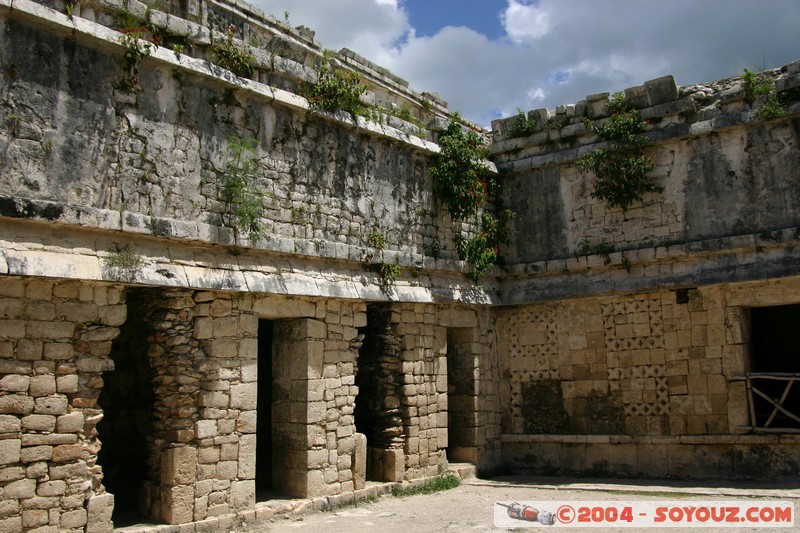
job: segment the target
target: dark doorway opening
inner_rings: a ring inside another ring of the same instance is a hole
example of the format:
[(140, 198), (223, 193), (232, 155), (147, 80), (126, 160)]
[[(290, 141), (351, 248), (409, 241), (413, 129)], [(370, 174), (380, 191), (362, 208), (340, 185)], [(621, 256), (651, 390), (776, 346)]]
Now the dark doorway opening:
[(98, 453), (98, 462), (103, 468), (105, 488), (116, 497), (112, 519), (117, 527), (139, 523), (146, 518), (143, 499), (143, 485), (149, 473), (148, 461), (149, 453), (148, 439), (151, 434), (154, 398), (151, 370), (148, 357), (148, 338), (150, 331), (147, 321), (147, 291), (131, 289), (126, 293), (127, 307), (127, 320), (120, 328), (120, 334), (112, 345), (110, 356), (115, 364), (115, 370), (103, 374), (104, 385), (97, 402), (105, 414), (97, 428), (102, 445)]
[(800, 427), (800, 423), (797, 419), (800, 415), (800, 345), (797, 332), (800, 321), (800, 304), (753, 308), (749, 310), (751, 327), (749, 369), (748, 373), (751, 405), (751, 418), (754, 411), (755, 419), (750, 423), (755, 427), (777, 430), (789, 428), (796, 430)]
[(476, 384), (476, 358), (471, 347), (475, 336), (475, 331), (470, 328), (447, 328), (447, 345), (448, 439), (447, 456), (449, 461), (476, 463), (476, 447), (477, 431), (476, 408), (477, 397)]
[(273, 385), (273, 357), (274, 323), (270, 320), (260, 319), (258, 329), (258, 365), (256, 455), (256, 486), (257, 500), (262, 501), (270, 498), (270, 494), (273, 490), (273, 444), (272, 433)]

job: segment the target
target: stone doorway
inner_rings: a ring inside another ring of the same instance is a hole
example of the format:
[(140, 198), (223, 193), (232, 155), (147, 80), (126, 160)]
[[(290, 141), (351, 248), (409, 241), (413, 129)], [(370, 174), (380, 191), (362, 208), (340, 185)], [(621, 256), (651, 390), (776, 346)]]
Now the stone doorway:
[(316, 320), (299, 319), (259, 320), (259, 354), (256, 453), (256, 477), (257, 499), (268, 499), (276, 496), (307, 497), (320, 489), (312, 480), (309, 454), (312, 446), (309, 435), (318, 421), (311, 419), (311, 406), (316, 398), (312, 399), (312, 382), (321, 393), (324, 325)]
[(477, 459), (477, 395), (476, 384), (477, 356), (472, 348), (476, 340), (476, 331), (472, 328), (447, 328), (447, 373), (448, 409), (447, 413), (448, 439), (447, 456), (449, 461), (476, 463)]
[(260, 319), (258, 326), (258, 382), (256, 446), (256, 501), (268, 500), (273, 489), (272, 458), (273, 449), (272, 442), (273, 377), (273, 358), (274, 324), (272, 320)]
[(97, 427), (101, 444), (98, 454), (98, 462), (102, 467), (104, 476), (103, 483), (107, 491), (115, 496), (113, 519), (117, 526), (134, 524), (149, 516), (143, 501), (144, 485), (149, 473), (149, 440), (153, 430), (153, 415), (154, 395), (151, 370), (148, 355), (148, 338), (150, 329), (147, 323), (147, 291), (131, 289), (127, 293), (127, 320), (120, 328), (120, 334), (112, 344), (110, 358), (114, 361), (115, 369), (103, 375), (104, 384), (97, 403), (105, 415)]

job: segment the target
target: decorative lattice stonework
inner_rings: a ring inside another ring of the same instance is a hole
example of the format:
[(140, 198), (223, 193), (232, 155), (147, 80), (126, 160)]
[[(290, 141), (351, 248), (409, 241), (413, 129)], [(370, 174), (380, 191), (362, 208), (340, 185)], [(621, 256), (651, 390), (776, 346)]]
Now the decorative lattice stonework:
[(510, 392), (512, 431), (516, 433), (525, 433), (525, 422), (522, 411), (523, 400), (522, 391), (524, 385), (544, 380), (559, 379), (556, 361), (558, 354), (557, 319), (556, 313), (551, 309), (539, 309), (519, 314), (515, 321), (521, 326), (508, 329), (510, 333), (508, 344), (510, 363)]
[(625, 416), (652, 416), (669, 414), (669, 390), (668, 379), (664, 357), (664, 332), (661, 300), (656, 298), (633, 299), (605, 304), (601, 304), (610, 388), (622, 392), (624, 411)]

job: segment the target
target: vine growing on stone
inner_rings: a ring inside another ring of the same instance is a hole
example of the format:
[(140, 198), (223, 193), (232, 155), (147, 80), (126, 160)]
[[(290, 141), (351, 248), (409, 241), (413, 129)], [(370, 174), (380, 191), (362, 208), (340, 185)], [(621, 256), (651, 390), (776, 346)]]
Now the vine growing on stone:
[(608, 142), (608, 148), (596, 148), (576, 161), (579, 170), (592, 172), (596, 175), (595, 188), (592, 196), (603, 201), (610, 207), (618, 207), (625, 211), (635, 202), (640, 201), (645, 193), (663, 191), (648, 174), (655, 166), (654, 160), (645, 154), (643, 148), (649, 142), (641, 133), (645, 131), (646, 123), (640, 119), (635, 109), (624, 97), (622, 93), (615, 93), (604, 109), (610, 116), (600, 128), (596, 127), (590, 120), (585, 121), (587, 128), (595, 133), (602, 139)]
[(470, 278), (476, 282), (501, 259), (499, 252), (500, 245), (508, 243), (507, 223), (515, 215), (510, 209), (500, 209), (497, 216), (488, 211), (489, 204), (496, 203), (499, 184), (489, 171), (485, 163), (488, 152), (478, 131), (463, 128), (457, 115), (442, 133), (439, 140), (440, 153), (434, 156), (429, 171), (434, 181), (433, 188), (434, 193), (456, 221), (472, 222), (474, 228), (454, 237), (457, 254), (470, 265)]
[(265, 207), (263, 194), (256, 186), (255, 182), (257, 174), (257, 160), (255, 156), (257, 144), (257, 140), (251, 137), (244, 138), (233, 136), (228, 139), (228, 150), (232, 157), (221, 174), (220, 184), (222, 201), (227, 205), (229, 219), (229, 223), (237, 229), (246, 232), (251, 243), (258, 241), (263, 235), (265, 230), (261, 220)]

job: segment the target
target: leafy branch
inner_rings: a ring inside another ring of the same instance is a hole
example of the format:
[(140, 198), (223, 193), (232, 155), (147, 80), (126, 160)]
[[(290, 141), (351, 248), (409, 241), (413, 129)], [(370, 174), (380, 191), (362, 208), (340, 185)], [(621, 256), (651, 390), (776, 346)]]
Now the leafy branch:
[(458, 121), (460, 117), (456, 116), (439, 138), (440, 152), (433, 157), (429, 172), (434, 180), (433, 192), (445, 206), (455, 220), (464, 221), (472, 220), (479, 229), (456, 235), (454, 239), (459, 257), (470, 265), (469, 277), (476, 282), (496, 264), (500, 262), (499, 246), (508, 243), (507, 223), (515, 214), (511, 209), (502, 209), (497, 217), (487, 210), (490, 204), (496, 202), (500, 186), (484, 164), (488, 152), (476, 130), (464, 129)]

